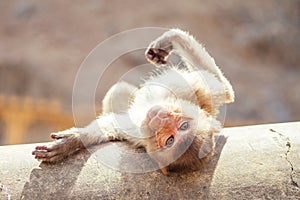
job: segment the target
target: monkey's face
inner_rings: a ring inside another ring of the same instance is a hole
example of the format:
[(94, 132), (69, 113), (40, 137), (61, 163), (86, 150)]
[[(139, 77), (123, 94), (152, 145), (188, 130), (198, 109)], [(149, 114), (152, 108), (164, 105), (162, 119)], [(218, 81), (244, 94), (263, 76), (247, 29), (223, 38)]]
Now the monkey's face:
[(170, 107), (154, 106), (148, 111), (147, 116), (143, 123), (142, 131), (152, 135), (152, 140), (149, 140), (146, 149), (149, 155), (158, 163), (164, 174), (166, 174), (168, 170), (167, 166), (177, 164), (175, 165), (186, 166), (186, 163), (197, 162), (195, 159), (199, 159), (199, 152), (203, 143), (208, 139), (210, 140), (209, 132), (210, 128), (210, 117), (202, 110), (195, 106), (189, 104), (188, 106), (175, 107), (174, 105)]
[(187, 139), (191, 132), (191, 128), (192, 118), (183, 116), (179, 109), (171, 109), (171, 110), (161, 106), (154, 106), (148, 111), (147, 116), (143, 124), (143, 132), (147, 132), (147, 134), (152, 135), (151, 139), (146, 148), (150, 156), (158, 163), (164, 174), (166, 174), (167, 170), (166, 166), (175, 161), (180, 155), (177, 155), (184, 153), (190, 144), (186, 144)]
[[(190, 128), (191, 118), (185, 117), (177, 113), (170, 113), (166, 112), (164, 118), (160, 118), (159, 116), (155, 116), (151, 121), (152, 123), (150, 123), (153, 128), (153, 122), (155, 125), (155, 121), (159, 121), (160, 125), (156, 130), (155, 132), (155, 136), (157, 147), (160, 149), (167, 149), (172, 147), (172, 146), (177, 144), (182, 139), (188, 135)], [(160, 119), (155, 119), (158, 118)]]

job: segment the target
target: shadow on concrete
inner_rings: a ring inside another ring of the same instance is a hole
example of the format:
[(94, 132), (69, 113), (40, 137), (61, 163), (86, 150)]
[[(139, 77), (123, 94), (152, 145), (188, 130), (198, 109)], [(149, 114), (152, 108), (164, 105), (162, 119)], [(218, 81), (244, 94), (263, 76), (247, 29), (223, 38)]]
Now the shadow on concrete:
[(86, 150), (82, 150), (77, 154), (62, 162), (54, 164), (44, 163), (42, 162), (39, 166), (39, 168), (35, 168), (31, 171), (30, 176), (30, 181), (25, 184), (20, 199), (68, 199), (71, 192), (73, 186), (77, 179), (77, 178), (85, 164), (91, 155), (90, 151)]
[[(103, 165), (100, 166), (100, 172), (94, 175), (82, 174), (82, 176), (91, 177), (88, 181), (93, 184), (77, 183), (82, 179), (77, 180), (81, 172), (87, 161), (95, 151), (101, 149), (101, 145), (88, 150), (84, 150), (73, 156), (61, 163), (51, 164), (41, 163), (39, 167), (32, 170), (30, 176), (30, 181), (25, 184), (22, 192), (21, 199), (82, 199), (86, 198), (93, 199), (95, 198), (100, 199), (143, 199), (147, 198), (152, 199), (208, 199), (210, 184), (221, 153), (227, 139), (221, 135), (215, 136), (216, 146), (214, 155), (207, 165), (206, 170), (189, 173), (172, 173), (167, 176), (163, 175), (160, 171), (156, 171), (147, 173), (133, 173), (117, 172), (113, 169), (105, 170)], [(120, 165), (128, 165), (128, 159), (124, 159), (120, 157)], [(91, 166), (93, 168), (99, 168), (99, 166)], [(102, 188), (109, 188), (105, 190)], [(95, 163), (90, 164), (95, 165)], [(75, 188), (79, 186), (80, 188)]]

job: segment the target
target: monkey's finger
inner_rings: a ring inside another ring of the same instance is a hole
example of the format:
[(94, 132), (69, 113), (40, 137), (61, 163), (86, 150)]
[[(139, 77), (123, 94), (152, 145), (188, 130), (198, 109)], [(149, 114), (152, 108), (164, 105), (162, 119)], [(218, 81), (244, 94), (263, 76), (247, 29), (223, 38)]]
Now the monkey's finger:
[(37, 150), (39, 151), (34, 151), (33, 154), (34, 154), (36, 159), (45, 158), (50, 158), (55, 156), (58, 155), (58, 152), (53, 151), (49, 152), (47, 151), (43, 151)]
[(62, 142), (57, 143), (56, 141), (55, 143), (51, 143), (47, 145), (37, 146), (36, 145), (35, 151), (40, 151), (44, 152), (42, 151), (48, 152), (59, 149), (60, 147), (60, 145), (58, 145)]
[(51, 133), (50, 137), (53, 139), (57, 139), (55, 140), (61, 139), (67, 137), (67, 135), (66, 134), (58, 133)]
[(157, 49), (157, 54), (159, 54), (162, 58), (166, 58), (164, 57), (168, 56), (169, 53), (165, 50), (163, 49)]
[(32, 155), (36, 155), (38, 151), (39, 152), (47, 152), (47, 150), (34, 150), (33, 152), (32, 150)]
[(164, 58), (165, 57), (159, 54), (155, 54), (153, 57), (153, 61), (160, 62), (165, 61)]
[(158, 63), (159, 63), (161, 59), (158, 55), (154, 55), (154, 56), (152, 60), (153, 62)]
[(149, 50), (146, 54), (146, 58), (150, 61), (152, 62), (156, 56), (156, 55), (153, 49), (149, 49)]
[(68, 131), (66, 131), (51, 133), (50, 136), (52, 139), (58, 140), (62, 139), (61, 140), (73, 137), (76, 137), (78, 134), (76, 132), (67, 130)]
[(159, 60), (157, 63), (161, 65), (164, 65), (168, 63), (164, 60)]
[(146, 54), (153, 55), (160, 55), (162, 57), (166, 57), (169, 53), (166, 49), (162, 48), (157, 48), (153, 47), (148, 49)]
[(152, 48), (148, 49), (146, 54), (146, 58), (151, 61), (158, 64), (166, 64), (167, 62), (165, 61), (165, 57), (169, 54), (168, 52), (162, 49), (159, 49)]
[(63, 160), (64, 157), (62, 155), (58, 154), (59, 155), (56, 155), (52, 157), (41, 157), (35, 158), (38, 160), (42, 162), (51, 163), (55, 163), (60, 161)]
[(47, 146), (45, 145), (41, 145), (43, 146), (36, 146), (35, 149), (38, 150), (47, 150)]
[(152, 59), (155, 54), (153, 50), (154, 49), (149, 48), (151, 49), (147, 50), (146, 57), (150, 59)]
[(48, 146), (44, 145), (42, 146), (37, 146), (36, 145), (35, 150), (37, 150), (44, 151), (42, 150), (46, 151), (50, 151), (51, 149), (49, 146), (48, 144)]

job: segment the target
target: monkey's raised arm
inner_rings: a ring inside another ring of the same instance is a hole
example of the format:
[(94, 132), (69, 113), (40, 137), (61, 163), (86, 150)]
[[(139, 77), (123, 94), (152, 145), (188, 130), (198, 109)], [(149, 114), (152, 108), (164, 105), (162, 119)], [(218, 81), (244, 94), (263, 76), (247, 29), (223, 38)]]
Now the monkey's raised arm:
[(185, 63), (188, 68), (192, 68), (192, 70), (206, 70), (216, 76), (217, 79), (224, 85), (226, 98), (224, 103), (229, 103), (234, 101), (234, 93), (232, 87), (230, 83), (224, 76), (212, 57), (208, 53), (203, 46), (194, 39), (194, 37), (183, 31), (178, 29), (171, 29), (159, 37), (150, 44), (146, 52), (146, 56), (148, 60), (158, 66), (166, 64), (166, 59), (173, 51), (177, 53)]

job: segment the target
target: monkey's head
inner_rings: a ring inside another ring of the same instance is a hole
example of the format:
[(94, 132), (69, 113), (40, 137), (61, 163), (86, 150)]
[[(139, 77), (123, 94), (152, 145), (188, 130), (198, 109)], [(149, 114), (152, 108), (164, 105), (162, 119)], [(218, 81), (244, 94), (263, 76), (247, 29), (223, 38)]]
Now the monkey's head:
[(143, 123), (142, 130), (148, 132), (147, 134), (153, 135), (148, 141), (146, 147), (147, 152), (158, 164), (164, 174), (166, 174), (170, 171), (192, 171), (200, 169), (203, 167), (203, 161), (212, 153), (213, 147), (212, 133), (215, 127), (212, 124), (212, 117), (191, 102), (184, 101), (180, 101), (180, 104), (172, 102), (172, 104), (160, 105), (153, 106), (148, 112), (146, 118)]

